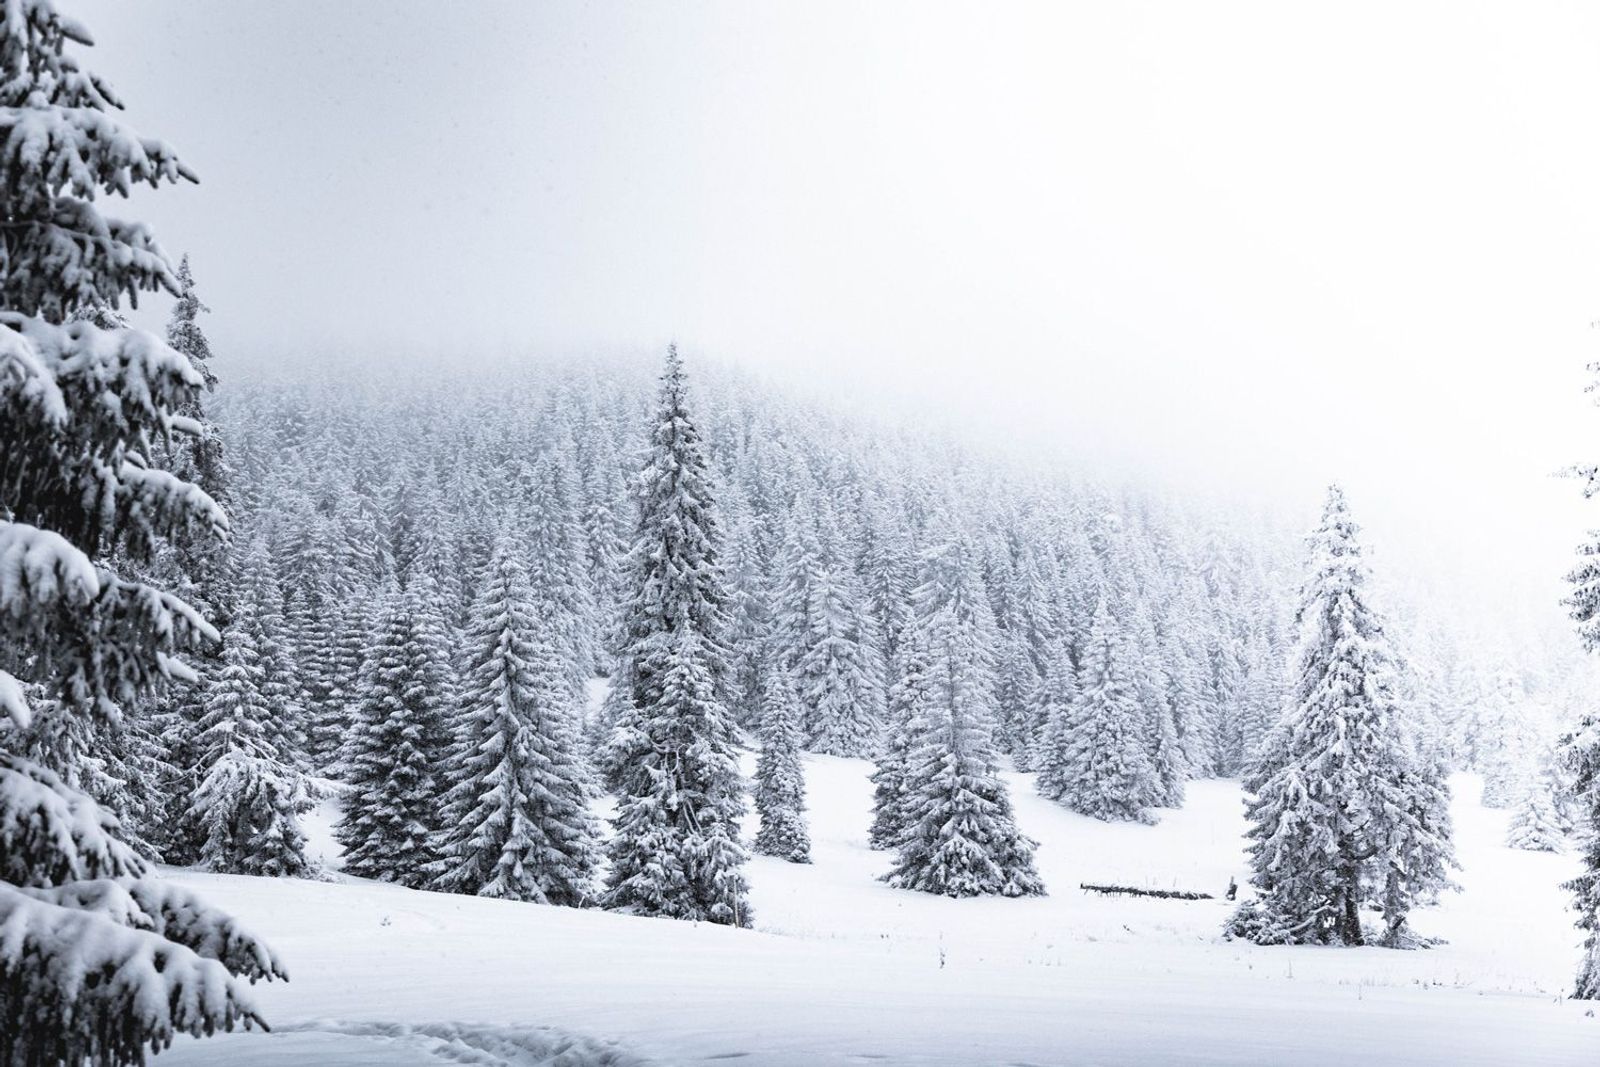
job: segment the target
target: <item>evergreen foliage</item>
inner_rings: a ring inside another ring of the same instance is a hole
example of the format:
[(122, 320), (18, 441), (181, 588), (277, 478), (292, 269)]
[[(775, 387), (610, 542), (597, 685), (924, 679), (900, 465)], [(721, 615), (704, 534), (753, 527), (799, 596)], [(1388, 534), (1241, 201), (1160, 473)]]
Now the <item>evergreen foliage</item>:
[[(107, 83), (83, 69), (67, 46), (92, 44), (86, 28), (58, 13), (51, 0), (15, 0), (0, 6), (0, 219), (4, 220), (4, 267), (0, 271), (0, 712), (19, 731), (35, 718), (39, 755), (80, 780), (85, 770), (123, 763), (148, 787), (163, 776), (154, 766), (133, 767), (154, 732), (141, 716), (169, 682), (195, 680), (178, 656), (218, 634), (198, 610), (150, 576), (156, 556), (221, 537), (228, 519), (204, 487), (163, 466), (167, 443), (194, 436), (200, 427), (183, 413), (206, 383), (190, 359), (147, 333), (122, 327), (114, 312), (122, 297), (180, 286), (146, 227), (100, 215), (94, 197), (195, 178), (164, 142), (140, 137), (114, 117), (122, 102)], [(286, 975), (272, 954), (225, 916), (150, 877), (144, 861), (121, 841), (117, 820), (57, 774), (9, 750), (0, 754), (0, 1061), (8, 1064), (93, 1063), (100, 1067), (140, 1064), (182, 1032), (199, 1036), (260, 1022), (244, 982)], [(104, 307), (103, 326), (77, 313)], [(17, 734), (0, 730), (0, 747), (18, 746)]]
[(1554, 799), (1543, 780), (1536, 780), (1529, 783), (1520, 801), (1513, 810), (1507, 833), (1506, 844), (1510, 847), (1527, 851), (1560, 852), (1565, 848), (1565, 836), (1561, 828), (1559, 815)]
[(620, 790), (609, 855), (608, 906), (638, 913), (745, 926), (752, 922), (742, 867), (747, 857), (738, 835), (744, 803), (733, 724), (724, 702), (728, 675), (725, 644), (727, 596), (720, 567), (720, 530), (701, 436), (688, 411), (686, 378), (676, 348), (669, 349), (653, 426), (650, 452), (641, 478), (639, 520), (631, 557), (632, 577), (619, 658), (628, 691), (611, 742)]
[(1017, 830), (1008, 792), (998, 776), (993, 738), (995, 718), (994, 681), (990, 653), (993, 624), (971, 545), (958, 540), (933, 548), (925, 559), (927, 577), (917, 591), (918, 633), (912, 640), (928, 651), (928, 674), (918, 717), (912, 727), (914, 743), (907, 762), (901, 804), (906, 826), (897, 843), (896, 862), (886, 879), (895, 886), (951, 896), (999, 895), (1008, 896), (1042, 895), (1045, 889), (1033, 866), (1034, 843)]
[[(1573, 996), (1579, 999), (1600, 1000), (1600, 715), (1591, 712), (1584, 717), (1576, 729), (1564, 738), (1564, 747), (1573, 768), (1573, 792), (1577, 799), (1581, 824), (1581, 873), (1563, 886), (1573, 894), (1573, 908), (1578, 914), (1576, 925), (1584, 932), (1583, 957), (1576, 980)], [(1585, 630), (1583, 634), (1586, 645), (1592, 650), (1600, 631)]]
[(449, 751), (448, 716), (455, 705), (442, 620), (436, 612), (432, 584), (418, 575), (405, 592), (394, 588), (385, 598), (376, 645), (365, 663), (359, 708), (346, 745), (342, 774), (349, 787), (336, 834), (345, 851), (344, 868), (349, 873), (418, 888), (428, 886), (437, 875), (440, 786), (437, 773)]
[[(1133, 658), (1128, 641), (1104, 597), (1096, 609), (1074, 701), (1053, 705), (1037, 787), (1041, 793), (1081, 813), (1107, 821), (1154, 821), (1147, 807), (1162, 795), (1160, 781), (1145, 744), (1140, 705), (1127, 669)], [(1153, 696), (1159, 713), (1159, 697)]]
[(1394, 659), (1382, 622), (1366, 599), (1367, 573), (1342, 491), (1330, 489), (1320, 525), (1310, 539), (1311, 562), (1297, 621), (1301, 631), (1289, 708), (1266, 744), (1255, 797), (1248, 802), (1250, 853), (1259, 901), (1251, 902), (1247, 936), (1261, 943), (1364, 944), (1360, 910), (1370, 902), (1384, 911), (1386, 945), (1403, 945), (1409, 911), (1447, 886), (1446, 871), (1453, 863), (1447, 815), (1448, 796), (1441, 772), (1419, 761), (1394, 686)]
[(580, 760), (577, 717), (565, 671), (554, 604), (536, 596), (511, 542), (502, 540), (488, 566), (466, 643), (468, 658), (459, 705), (461, 717), (449, 766), (442, 835), (439, 887), (479, 895), (573, 906), (592, 900), (599, 828), (586, 807), (593, 788)]
[(889, 726), (887, 738), (878, 755), (872, 779), (874, 785), (873, 820), (869, 835), (871, 847), (882, 850), (896, 850), (906, 837), (914, 821), (910, 811), (910, 775), (918, 728), (927, 707), (930, 664), (928, 652), (918, 639), (915, 631), (909, 631), (902, 639), (896, 659), (899, 676), (891, 688), (887, 715)]
[(769, 678), (762, 702), (761, 733), (762, 749), (756, 765), (754, 799), (759, 818), (759, 829), (754, 841), (754, 852), (798, 863), (810, 863), (810, 841), (805, 819), (805, 779), (800, 757), (801, 736), (798, 704), (787, 675), (779, 671)]

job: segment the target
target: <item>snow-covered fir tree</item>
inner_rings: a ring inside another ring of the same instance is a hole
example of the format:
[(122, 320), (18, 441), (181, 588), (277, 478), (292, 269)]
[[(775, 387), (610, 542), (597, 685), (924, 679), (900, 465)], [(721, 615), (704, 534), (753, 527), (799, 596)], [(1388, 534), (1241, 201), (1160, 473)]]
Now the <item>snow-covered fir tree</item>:
[(867, 609), (882, 644), (886, 680), (899, 677), (897, 658), (902, 641), (914, 622), (911, 594), (915, 583), (915, 553), (902, 508), (897, 509), (891, 500), (878, 500), (872, 505), (864, 532), (866, 542), (861, 561)]
[(1381, 875), (1383, 885), (1375, 903), (1383, 914), (1384, 928), (1381, 943), (1389, 947), (1410, 947), (1416, 943), (1408, 928), (1410, 913), (1418, 906), (1436, 903), (1444, 891), (1459, 889), (1449, 873), (1457, 867), (1454, 850), (1448, 772), (1442, 763), (1427, 756), (1410, 726), (1402, 730), (1401, 747), (1390, 770), (1393, 791), (1401, 797), (1396, 812), (1387, 812), (1378, 846), (1375, 878)]
[(727, 574), (730, 601), (728, 643), (730, 651), (730, 702), (735, 718), (743, 724), (754, 725), (761, 720), (761, 707), (767, 687), (766, 681), (773, 669), (773, 642), (771, 636), (770, 591), (759, 551), (759, 543), (748, 517), (742, 515), (730, 524), (731, 544)]
[(373, 651), (369, 646), (377, 626), (381, 595), (352, 587), (340, 596), (341, 603), (335, 608), (338, 629), (328, 661), (331, 672), (331, 683), (326, 704), (319, 719), (311, 724), (310, 743), (321, 766), (336, 771), (347, 763), (347, 748), (356, 736), (355, 725), (360, 719), (364, 680)]
[(364, 666), (359, 707), (345, 745), (341, 777), (350, 786), (335, 833), (345, 850), (344, 869), (353, 874), (418, 887), (428, 886), (436, 876), (441, 787), (437, 777), (449, 749), (449, 718), (455, 706), (454, 684), (450, 674), (446, 638), (435, 600), (436, 590), (424, 575), (416, 575), (407, 590), (392, 589), (385, 599), (376, 640)]
[(229, 627), (250, 629), (249, 641), (255, 651), (258, 671), (256, 682), (263, 705), (271, 711), (261, 722), (276, 757), (288, 765), (303, 766), (306, 741), (306, 711), (299, 698), (303, 690), (295, 654), (294, 633), (284, 609), (285, 602), (278, 574), (279, 566), (263, 536), (245, 535), (237, 573), (237, 598), (239, 605)]
[(903, 808), (907, 826), (898, 843), (896, 861), (886, 880), (899, 887), (952, 896), (1000, 895), (1007, 896), (1042, 895), (1045, 889), (1033, 865), (1034, 843), (1016, 827), (1008, 791), (997, 773), (993, 735), (996, 718), (994, 677), (990, 660), (994, 625), (971, 544), (955, 539), (931, 549), (925, 561), (926, 578), (917, 591), (918, 631), (910, 640), (928, 651), (928, 678), (905, 772)]
[(1163, 791), (1146, 744), (1147, 715), (1139, 706), (1133, 682), (1127, 672), (1133, 657), (1127, 638), (1104, 597), (1097, 606), (1077, 685), (1077, 697), (1068, 705), (1056, 705), (1046, 731), (1037, 784), (1038, 791), (1076, 811), (1104, 820), (1153, 822), (1148, 807)]
[(1505, 841), (1509, 847), (1528, 851), (1561, 852), (1565, 847), (1565, 837), (1555, 799), (1547, 788), (1547, 782), (1542, 777), (1530, 781), (1518, 803), (1513, 807)]
[(528, 542), (526, 557), (530, 583), (545, 608), (559, 665), (564, 668), (573, 697), (581, 699), (597, 655), (592, 645), (596, 631), (590, 579), (584, 566), (581, 542), (569, 498), (574, 491), (563, 475), (563, 468), (550, 456), (540, 456), (526, 474), (526, 515), (522, 523)]
[[(1583, 956), (1575, 983), (1573, 997), (1600, 1001), (1600, 714), (1588, 712), (1575, 729), (1563, 738), (1563, 749), (1573, 769), (1573, 785), (1582, 844), (1580, 859), (1581, 873), (1563, 886), (1573, 894), (1573, 907), (1578, 916), (1576, 924), (1584, 933)], [(1588, 625), (1592, 618), (1579, 603), (1574, 613), (1585, 626), (1582, 632), (1586, 646), (1592, 651), (1600, 645), (1600, 632)]]
[[(1572, 730), (1563, 736), (1561, 750), (1570, 769), (1575, 826), (1580, 844), (1581, 874), (1564, 885), (1572, 894), (1577, 926), (1584, 934), (1583, 953), (1574, 985), (1574, 998), (1600, 1000), (1600, 714), (1588, 709)], [(1600, 651), (1600, 536), (1593, 535), (1578, 548), (1579, 564), (1566, 575), (1572, 589), (1564, 602), (1578, 626), (1579, 637), (1586, 652)], [(1583, 492), (1586, 500), (1600, 494), (1600, 466), (1587, 466), (1573, 472), (1584, 480)], [(1590, 371), (1600, 376), (1600, 363), (1590, 365)]]
[(1481, 698), (1475, 705), (1469, 722), (1474, 766), (1483, 775), (1483, 789), (1479, 797), (1484, 807), (1509, 808), (1521, 799), (1529, 785), (1528, 776), (1534, 744), (1527, 697), (1522, 685), (1512, 671), (1502, 669), (1484, 689)]
[(304, 837), (296, 814), (308, 805), (301, 775), (275, 758), (255, 755), (233, 747), (214, 763), (195, 791), (190, 807), (203, 835), (199, 859), (211, 869), (231, 873), (270, 876), (298, 876), (308, 871)]
[(305, 574), (292, 588), (285, 611), (285, 624), (291, 636), (294, 653), (296, 690), (292, 697), (300, 715), (299, 733), (305, 759), (311, 768), (328, 768), (337, 751), (341, 728), (342, 711), (338, 681), (342, 612), (325, 578)]
[[(74, 747), (67, 764), (94, 759), (169, 682), (194, 680), (178, 656), (217, 632), (178, 595), (141, 579), (155, 554), (218, 538), (228, 525), (219, 505), (198, 486), (165, 469), (151, 442), (192, 433), (196, 425), (175, 417), (198, 397), (205, 380), (185, 356), (145, 332), (65, 321), (80, 309), (179, 285), (148, 228), (99, 214), (95, 194), (125, 195), (134, 182), (156, 186), (195, 178), (164, 142), (139, 137), (113, 115), (122, 103), (108, 84), (80, 67), (69, 46), (91, 44), (86, 28), (58, 13), (50, 0), (21, 0), (0, 7), (0, 212), (5, 222), (5, 267), (0, 272), (0, 711), (11, 727), (0, 731), (0, 747), (10, 751), (36, 713)], [(200, 1036), (259, 1021), (245, 982), (285, 975), (276, 958), (250, 934), (185, 891), (161, 882), (122, 840), (116, 818), (46, 768), (7, 750), (0, 755), (0, 1058), (7, 1064), (137, 1064), (182, 1033)]]
[[(198, 842), (190, 833), (189, 806), (198, 781), (194, 748), (195, 727), (203, 712), (210, 680), (219, 666), (221, 645), (205, 642), (190, 658), (199, 679), (198, 684), (171, 687), (156, 698), (150, 717), (165, 757), (162, 772), (153, 784), (162, 797), (160, 826), (151, 828), (152, 842), (167, 863), (196, 863)], [(229, 570), (231, 554), (220, 540), (193, 544), (181, 557), (170, 551), (157, 554), (151, 576), (172, 589), (224, 632), (230, 620), (235, 589)], [(225, 454), (222, 432), (210, 418), (204, 396), (198, 392), (181, 406), (178, 413), (192, 422), (193, 432), (158, 447), (175, 474), (199, 486), (221, 505), (230, 506), (231, 473)], [(173, 350), (185, 355), (201, 376), (206, 394), (216, 387), (210, 343), (197, 318), (209, 310), (198, 298), (188, 256), (183, 256), (175, 275), (179, 292), (166, 327), (166, 341)]]
[(1260, 943), (1364, 944), (1361, 909), (1371, 902), (1384, 912), (1386, 944), (1401, 945), (1410, 909), (1439, 893), (1452, 860), (1443, 776), (1419, 762), (1395, 691), (1394, 658), (1381, 619), (1367, 602), (1367, 571), (1342, 491), (1329, 490), (1320, 525), (1310, 539), (1310, 566), (1296, 620), (1300, 634), (1289, 707), (1264, 746), (1256, 794), (1248, 803), (1250, 854), (1258, 900), (1245, 902), (1229, 928)]
[(467, 662), (459, 703), (459, 723), (447, 772), (439, 887), (487, 896), (579, 907), (593, 898), (599, 828), (586, 807), (593, 788), (580, 758), (577, 715), (563, 661), (563, 635), (554, 601), (536, 596), (512, 541), (502, 540), (484, 574), (473, 623), (466, 637)]
[(669, 348), (640, 488), (638, 528), (631, 554), (630, 600), (625, 610), (619, 678), (629, 689), (610, 743), (620, 788), (610, 852), (607, 905), (637, 913), (747, 926), (752, 919), (743, 869), (747, 854), (739, 839), (739, 820), (745, 809), (733, 724), (726, 706), (726, 592), (721, 571), (718, 517), (701, 436), (687, 409), (687, 381), (676, 347)]
[(754, 801), (759, 817), (759, 828), (753, 845), (755, 852), (797, 863), (810, 863), (810, 841), (805, 819), (805, 779), (800, 757), (801, 735), (798, 702), (786, 672), (774, 672), (766, 679), (766, 691), (763, 695), (760, 735), (762, 744), (755, 771)]
[(225, 638), (222, 658), (208, 684), (206, 705), (195, 729), (196, 780), (185, 816), (199, 845), (199, 860), (215, 871), (243, 874), (296, 875), (305, 872), (304, 838), (296, 819), (304, 798), (299, 776), (284, 760), (280, 731), (270, 725), (285, 709), (272, 701), (264, 687), (265, 673), (256, 643), (259, 633), (256, 597), (248, 595), (240, 602)]
[(871, 847), (882, 850), (896, 850), (905, 838), (914, 821), (910, 813), (911, 790), (908, 781), (913, 756), (916, 751), (917, 732), (926, 708), (930, 666), (927, 648), (919, 641), (917, 632), (913, 628), (902, 636), (895, 659), (899, 674), (891, 688), (887, 716), (888, 730), (871, 777), (874, 786), (873, 817), (869, 835)]
[(857, 757), (870, 756), (878, 744), (882, 701), (881, 665), (876, 656), (871, 617), (865, 609), (865, 596), (838, 529), (832, 508), (825, 500), (818, 505), (817, 559), (805, 564), (810, 578), (803, 629), (793, 673), (806, 713), (807, 748), (822, 754)]

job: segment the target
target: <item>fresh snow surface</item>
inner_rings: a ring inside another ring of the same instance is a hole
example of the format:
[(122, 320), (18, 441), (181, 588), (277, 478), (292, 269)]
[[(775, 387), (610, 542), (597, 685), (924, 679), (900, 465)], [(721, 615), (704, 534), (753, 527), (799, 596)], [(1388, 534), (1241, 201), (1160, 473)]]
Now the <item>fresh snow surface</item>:
[[(1191, 782), (1186, 808), (1163, 812), (1160, 825), (1104, 824), (1073, 814), (1033, 794), (1030, 775), (1007, 774), (1023, 829), (1040, 842), (1036, 861), (1051, 895), (1037, 899), (947, 899), (891, 889), (876, 881), (889, 859), (865, 848), (871, 790), (865, 761), (807, 756), (814, 864), (801, 867), (758, 856), (751, 862), (755, 931), (419, 892), (363, 881), (274, 880), (169, 871), (263, 935), (286, 962), (293, 981), (255, 987), (273, 1031), (182, 1041), (158, 1061), (165, 1065), (563, 1065), (653, 1063), (1022, 1065), (1285, 1064), (1595, 1065), (1600, 1062), (1600, 1023), (1591, 1005), (1562, 999), (1576, 966), (1578, 935), (1558, 884), (1576, 870), (1572, 857), (1505, 848), (1506, 813), (1478, 807), (1476, 780), (1456, 778), (1455, 816), (1463, 892), (1415, 915), (1416, 931), (1450, 941), (1429, 951), (1263, 947), (1218, 940), (1228, 903), (1086, 896), (1079, 882), (1112, 882), (1223, 893), (1230, 876), (1244, 880), (1240, 791), (1232, 781)], [(329, 800), (307, 828), (317, 851), (337, 861), (325, 824), (336, 814)]]

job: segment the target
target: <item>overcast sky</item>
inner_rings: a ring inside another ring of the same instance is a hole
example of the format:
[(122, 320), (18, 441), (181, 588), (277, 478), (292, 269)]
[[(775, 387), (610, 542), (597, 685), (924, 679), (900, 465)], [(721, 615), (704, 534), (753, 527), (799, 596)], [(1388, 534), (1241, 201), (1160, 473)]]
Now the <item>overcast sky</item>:
[(750, 366), (971, 421), (978, 430), (1057, 445), (1078, 464), (1279, 503), (1311, 524), (1324, 484), (1337, 477), (1391, 565), (1423, 567), (1471, 589), (1517, 588), (1548, 605), (1582, 528), (1600, 520), (1552, 470), (1600, 454), (1600, 415), (1580, 392), (1600, 350), (1600, 4), (1150, 4), (369, 3), (61, 0), (100, 40), (87, 60), (124, 93), (133, 127), (174, 143), (204, 184), (135, 198), (170, 253), (191, 252), (224, 360), (267, 361), (284, 352), (405, 350), (455, 362), (486, 352), (651, 348), (675, 337), (687, 353)]

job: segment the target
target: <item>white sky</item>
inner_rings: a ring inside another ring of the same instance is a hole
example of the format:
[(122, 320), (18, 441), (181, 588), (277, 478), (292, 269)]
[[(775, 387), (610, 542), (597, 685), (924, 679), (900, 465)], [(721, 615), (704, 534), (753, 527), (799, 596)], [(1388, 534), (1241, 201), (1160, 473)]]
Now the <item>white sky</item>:
[(1487, 611), (1522, 596), (1560, 625), (1553, 602), (1574, 541), (1600, 514), (1549, 472), (1600, 453), (1600, 417), (1581, 394), (1585, 361), (1600, 358), (1600, 61), (1600, 5), (1589, 3), (1092, 4), (370, 3), (61, 0), (101, 41), (87, 60), (124, 92), (135, 129), (174, 142), (205, 184), (136, 198), (170, 253), (193, 252), (215, 346), (227, 359), (270, 360), (288, 352), (406, 350), (458, 362), (484, 351), (651, 347), (675, 336), (685, 351), (972, 421), (979, 430), (1062, 445), (1079, 469), (1125, 471), (1281, 504), (1310, 525), (1326, 481), (1340, 478), (1383, 558), (1485, 593)]

